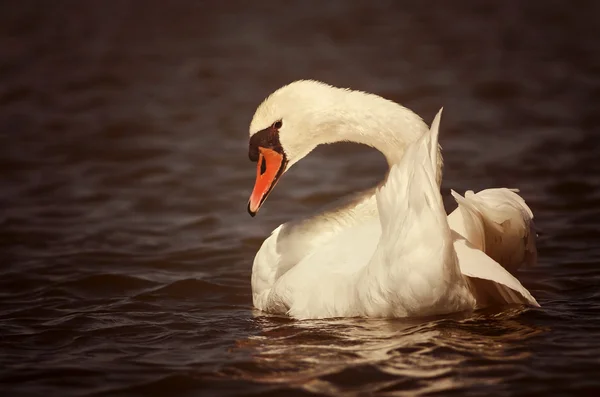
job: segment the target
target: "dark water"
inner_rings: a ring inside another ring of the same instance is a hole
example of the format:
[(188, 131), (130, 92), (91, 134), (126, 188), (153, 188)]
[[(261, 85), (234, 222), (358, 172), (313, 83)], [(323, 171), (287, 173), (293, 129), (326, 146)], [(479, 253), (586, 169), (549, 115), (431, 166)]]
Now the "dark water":
[[(598, 2), (377, 2), (267, 2), (13, 1), (0, 4), (0, 376), (2, 396), (56, 396), (343, 395), (512, 395), (593, 394), (600, 391), (600, 44)], [(539, 266), (519, 275), (541, 304), (542, 309), (497, 309), (433, 320), (367, 320), (297, 321), (262, 315), (252, 309), (250, 279), (252, 259), (266, 235), (279, 224), (349, 192), (373, 185), (386, 171), (381, 156), (363, 147), (342, 145), (319, 149), (286, 175), (255, 220), (246, 215), (246, 205), (256, 168), (247, 158), (247, 128), (255, 107), (270, 91), (297, 78), (313, 78), (375, 92), (405, 104), (430, 122), (439, 107), (445, 106), (441, 137), (446, 165), (443, 192), (501, 186), (521, 188), (541, 229)]]

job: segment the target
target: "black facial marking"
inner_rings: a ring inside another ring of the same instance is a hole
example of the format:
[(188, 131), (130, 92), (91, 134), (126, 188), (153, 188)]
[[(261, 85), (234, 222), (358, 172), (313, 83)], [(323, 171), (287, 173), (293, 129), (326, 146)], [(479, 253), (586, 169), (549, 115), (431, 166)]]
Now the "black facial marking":
[(257, 162), (259, 158), (259, 152), (258, 148), (261, 147), (271, 149), (283, 155), (285, 159), (285, 154), (279, 140), (279, 132), (275, 126), (275, 124), (281, 123), (279, 121), (271, 126), (260, 131), (255, 134), (250, 138), (249, 145), (249, 157), (252, 162)]

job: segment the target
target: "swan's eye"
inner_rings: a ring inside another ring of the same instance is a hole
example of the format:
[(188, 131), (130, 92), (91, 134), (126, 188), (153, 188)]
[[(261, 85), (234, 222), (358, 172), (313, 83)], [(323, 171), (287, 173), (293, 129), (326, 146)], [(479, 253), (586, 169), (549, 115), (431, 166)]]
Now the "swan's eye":
[(273, 126), (275, 129), (280, 129), (282, 126), (282, 120), (280, 120), (276, 122), (273, 124)]

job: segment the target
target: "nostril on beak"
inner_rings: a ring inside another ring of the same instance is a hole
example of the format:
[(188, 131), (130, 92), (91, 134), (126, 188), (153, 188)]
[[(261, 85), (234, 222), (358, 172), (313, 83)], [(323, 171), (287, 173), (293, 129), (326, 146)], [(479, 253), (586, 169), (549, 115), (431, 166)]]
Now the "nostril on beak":
[(266, 162), (264, 158), (264, 157), (261, 156), (260, 160), (261, 162), (260, 174), (263, 175), (266, 171)]

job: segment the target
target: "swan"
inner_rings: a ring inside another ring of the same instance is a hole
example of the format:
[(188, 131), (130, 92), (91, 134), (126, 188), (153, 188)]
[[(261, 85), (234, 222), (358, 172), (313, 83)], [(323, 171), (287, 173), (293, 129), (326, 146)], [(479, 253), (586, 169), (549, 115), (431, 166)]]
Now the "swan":
[(489, 189), (476, 193), (469, 191), (463, 196), (451, 191), (459, 207), (447, 217), (442, 201), (440, 190), (443, 161), (437, 139), (442, 110), (438, 113), (429, 128), (418, 115), (397, 103), (366, 92), (339, 88), (314, 80), (299, 80), (277, 89), (259, 105), (250, 123), (249, 159), (257, 163), (256, 181), (248, 202), (248, 212), (254, 217), (282, 175), (319, 145), (347, 141), (368, 145), (380, 151), (386, 158), (389, 168), (386, 178), (375, 188), (343, 198), (316, 214), (282, 224), (264, 241), (254, 260), (251, 279), (254, 306), (265, 312), (288, 315), (297, 319), (316, 319), (340, 317), (374, 317), (385, 318), (439, 315), (501, 304), (540, 305), (510, 272), (524, 265), (534, 265), (537, 259), (532, 212), (516, 191), (503, 188)]

